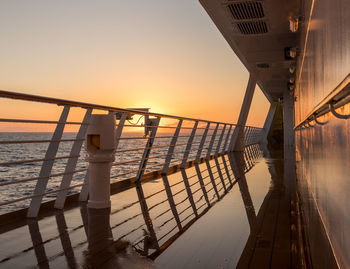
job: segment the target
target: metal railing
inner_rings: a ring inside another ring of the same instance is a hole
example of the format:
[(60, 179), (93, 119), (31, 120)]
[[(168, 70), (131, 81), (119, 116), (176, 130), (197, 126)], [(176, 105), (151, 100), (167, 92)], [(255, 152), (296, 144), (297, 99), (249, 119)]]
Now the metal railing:
[[(242, 184), (235, 185), (238, 181), (233, 172), (234, 166), (227, 154), (220, 157), (215, 157), (206, 164), (195, 164), (195, 170), (189, 171), (181, 168), (181, 175), (175, 179), (170, 180), (166, 175), (163, 176), (156, 188), (149, 188), (146, 195), (147, 186), (138, 185), (136, 189), (137, 195), (131, 194), (132, 198), (130, 202), (118, 204), (118, 208), (105, 212), (105, 219), (100, 212), (98, 216), (100, 219), (98, 233), (99, 238), (98, 242), (99, 250), (97, 255), (109, 250), (108, 245), (104, 247), (100, 244), (103, 240), (103, 234), (111, 238), (110, 242), (128, 242), (141, 255), (154, 259), (158, 256), (180, 235), (202, 216), (206, 213), (235, 186), (240, 189), (244, 206), (248, 210), (254, 210), (254, 206), (248, 203), (244, 197), (250, 196), (249, 188), (242, 188)], [(33, 246), (19, 245), (6, 255), (0, 255), (0, 267), (7, 267), (13, 260), (20, 259), (29, 252), (36, 256), (38, 263), (52, 263), (60, 257), (65, 256), (68, 268), (70, 263), (79, 263), (79, 257), (70, 254), (78, 252), (88, 244), (93, 248), (93, 242), (89, 242), (87, 232), (94, 230), (93, 223), (89, 223), (86, 205), (80, 208), (81, 221), (75, 221), (73, 226), (67, 227), (64, 212), (60, 211), (55, 211), (58, 235), (53, 235), (51, 231), (46, 229), (40, 230), (40, 221), (34, 220), (27, 223)], [(261, 157), (262, 153), (258, 145), (250, 145), (245, 148), (244, 155), (244, 174), (251, 170)], [(224, 166), (231, 167), (220, 175), (218, 171), (221, 171)], [(55, 246), (51, 252), (39, 251), (48, 248)], [(214, 190), (214, 186), (220, 192), (218, 197)], [(105, 233), (101, 232), (102, 227), (107, 230)], [(212, 177), (209, 172), (209, 168), (212, 172)], [(247, 218), (252, 217), (247, 214)]]
[[(305, 118), (295, 125), (294, 130), (308, 128), (317, 125), (324, 125), (328, 122), (323, 122), (318, 119), (328, 113), (332, 113), (336, 118), (345, 119), (350, 119), (350, 115), (346, 115), (338, 113), (335, 109), (338, 109), (345, 106), (345, 105), (349, 104), (350, 100), (350, 74), (348, 74), (341, 83), (322, 100), (319, 104), (315, 106), (312, 110)], [(313, 125), (309, 123), (314, 122)]]
[[(229, 123), (212, 121), (155, 113), (134, 109), (126, 109), (18, 93), (0, 91), (0, 101), (12, 99), (11, 106), (21, 106), (24, 102), (31, 104), (37, 113), (29, 118), (17, 117), (17, 110), (12, 113), (2, 112), (7, 116), (0, 118), (0, 130), (16, 130), (12, 132), (0, 132), (0, 214), (28, 207), (28, 216), (36, 217), (43, 201), (55, 200), (55, 208), (63, 208), (68, 194), (79, 193), (79, 201), (85, 201), (88, 197), (88, 165), (85, 159), (86, 154), (83, 144), (90, 119), (92, 113), (112, 113), (117, 115), (117, 135), (118, 147), (115, 153), (115, 161), (112, 165), (111, 176), (112, 183), (132, 178), (136, 181), (140, 181), (145, 173), (160, 171), (165, 175), (170, 166), (177, 166), (184, 168), (189, 161), (199, 162), (203, 158), (208, 159), (212, 156), (226, 153), (236, 125)], [(251, 145), (259, 142), (262, 136), (262, 129), (251, 126), (244, 126), (245, 145)], [(51, 114), (57, 114), (58, 110), (60, 114), (58, 120), (52, 120)], [(140, 116), (144, 118), (142, 124)]]

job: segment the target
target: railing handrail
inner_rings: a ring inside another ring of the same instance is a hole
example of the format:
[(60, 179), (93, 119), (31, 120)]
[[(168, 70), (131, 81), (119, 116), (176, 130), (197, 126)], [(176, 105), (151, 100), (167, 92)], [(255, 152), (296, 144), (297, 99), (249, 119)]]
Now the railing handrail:
[[(19, 165), (25, 165), (35, 163), (35, 168), (41, 166), (40, 170), (32, 168), (39, 174), (37, 176), (27, 175), (20, 177), (15, 172), (8, 175), (11, 179), (1, 183), (0, 188), (11, 184), (10, 191), (16, 191), (15, 184), (30, 182), (29, 187), (33, 189), (33, 194), (29, 196), (27, 192), (20, 192), (17, 199), (10, 200), (0, 203), (0, 207), (18, 203), (27, 204), (26, 200), (30, 200), (27, 217), (36, 217), (38, 213), (43, 199), (49, 194), (56, 198), (54, 207), (62, 209), (71, 189), (82, 186), (79, 196), (79, 201), (86, 201), (88, 192), (87, 185), (89, 174), (86, 165), (86, 160), (80, 159), (82, 147), (93, 110), (101, 110), (105, 112), (121, 114), (119, 120), (116, 124), (116, 161), (112, 165), (114, 175), (109, 178), (116, 178), (120, 180), (128, 175), (129, 179), (134, 177), (130, 174), (136, 174), (135, 181), (141, 181), (143, 174), (153, 171), (166, 174), (170, 164), (184, 166), (189, 160), (197, 163), (202, 158), (210, 159), (212, 155), (224, 154), (228, 151), (228, 141), (232, 139), (234, 126), (244, 129), (244, 144), (248, 145), (258, 143), (262, 132), (262, 128), (192, 118), (149, 112), (140, 108), (127, 109), (47, 97), (0, 90), (0, 98), (9, 98), (21, 101), (44, 103), (63, 107), (58, 120), (51, 120), (0, 118), (0, 122), (6, 122), (32, 124), (56, 124), (51, 140), (45, 137), (29, 136), (10, 137), (6, 136), (0, 141), (0, 146), (15, 144), (24, 144), (49, 143), (44, 156), (44, 150), (38, 155), (30, 150), (31, 157), (2, 156), (6, 159), (1, 160), (0, 166), (12, 166), (11, 169), (15, 169)], [(124, 127), (134, 126), (146, 128), (145, 133), (150, 132), (147, 136), (122, 136)], [(79, 122), (67, 121), (71, 107), (76, 107), (86, 110), (83, 119)], [(74, 137), (63, 137), (66, 124), (73, 124), (80, 125), (79, 130)], [(143, 115), (145, 119), (145, 124), (125, 124), (126, 119), (130, 118), (130, 114)], [(170, 118), (178, 121), (177, 126), (159, 125), (161, 118)], [(157, 134), (157, 129), (162, 127), (173, 128), (173, 134)], [(123, 153), (137, 150), (138, 152), (132, 155), (132, 159), (125, 157)], [(68, 151), (70, 147), (70, 152), (69, 156), (58, 154), (59, 149)], [(55, 166), (58, 159), (63, 164), (67, 158), (66, 164), (60, 168)], [(129, 145), (118, 151), (119, 142)], [(182, 126), (183, 120), (192, 122), (187, 126)], [(50, 179), (54, 177), (62, 177), (61, 181)], [(196, 132), (198, 129), (204, 129), (204, 132)], [(152, 149), (158, 149), (162, 149), (151, 153)], [(70, 185), (74, 182), (79, 182), (80, 184)], [(48, 183), (52, 183), (51, 187), (48, 189)], [(138, 142), (141, 138), (146, 141)], [(188, 132), (180, 128), (193, 131)], [(182, 140), (177, 143), (178, 138)], [(19, 154), (14, 150), (14, 154)], [(64, 142), (72, 143), (61, 144)], [(222, 143), (225, 136), (225, 142)]]
[[(214, 121), (193, 118), (166, 114), (150, 112), (140, 111), (142, 110), (125, 109), (116, 107), (100, 105), (96, 104), (89, 103), (70, 100), (61, 99), (29, 94), (0, 90), (0, 97), (26, 101), (31, 101), (35, 102), (48, 103), (65, 106), (64, 105), (73, 107), (90, 108), (94, 109), (125, 113), (136, 114), (147, 116), (159, 117), (193, 121), (207, 122), (237, 126), (238, 125), (234, 123), (230, 123)], [(263, 128), (251, 126), (246, 125), (246, 127), (252, 127), (261, 129)]]
[(335, 88), (331, 93), (326, 96), (322, 101), (313, 108), (309, 114), (303, 118), (300, 122), (295, 125), (294, 130), (295, 130), (303, 125), (308, 122), (313, 120), (318, 117), (322, 116), (331, 111), (329, 104), (336, 103), (334, 108), (337, 108), (346, 104), (350, 101), (350, 72)]

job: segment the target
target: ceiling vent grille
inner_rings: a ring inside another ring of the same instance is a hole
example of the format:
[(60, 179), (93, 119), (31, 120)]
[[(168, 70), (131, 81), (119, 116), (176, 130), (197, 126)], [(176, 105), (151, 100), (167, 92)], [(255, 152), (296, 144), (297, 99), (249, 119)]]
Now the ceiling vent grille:
[(240, 32), (245, 35), (262, 34), (264, 34), (268, 32), (268, 28), (266, 23), (263, 21), (246, 21), (248, 22), (243, 22), (237, 23), (237, 26)]
[(235, 20), (242, 20), (253, 19), (262, 18), (264, 17), (264, 13), (262, 5), (262, 3), (258, 2), (239, 2), (237, 3), (229, 4), (228, 7), (231, 13)]

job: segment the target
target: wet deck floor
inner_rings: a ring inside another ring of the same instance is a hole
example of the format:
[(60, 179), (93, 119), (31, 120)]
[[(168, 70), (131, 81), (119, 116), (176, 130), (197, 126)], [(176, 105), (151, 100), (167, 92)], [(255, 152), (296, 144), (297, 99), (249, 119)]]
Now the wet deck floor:
[(291, 245), (290, 196), (283, 180), (283, 163), (280, 155), (272, 159), (266, 149), (263, 153), (258, 145), (247, 147), (242, 160), (242, 155), (233, 156), (221, 156), (210, 161), (116, 194), (111, 197), (112, 203), (111, 210), (87, 210), (86, 205), (63, 211), (57, 211), (51, 216), (38, 220), (28, 220), (26, 224), (0, 234), (0, 268), (193, 268), (283, 268), (291, 268)]

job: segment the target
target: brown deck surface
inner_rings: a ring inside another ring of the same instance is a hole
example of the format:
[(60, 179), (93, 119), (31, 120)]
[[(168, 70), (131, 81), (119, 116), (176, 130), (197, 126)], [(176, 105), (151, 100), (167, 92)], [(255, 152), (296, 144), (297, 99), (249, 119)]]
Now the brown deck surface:
[(295, 193), (295, 179), (293, 159), (285, 159), (283, 162), (283, 152), (272, 152), (271, 161), (275, 163), (270, 171), (272, 176), (272, 184), (270, 190), (266, 196), (260, 209), (247, 242), (237, 266), (237, 268), (271, 268), (275, 269), (292, 268), (307, 268), (305, 264), (303, 252), (303, 246), (300, 226), (298, 204)]

